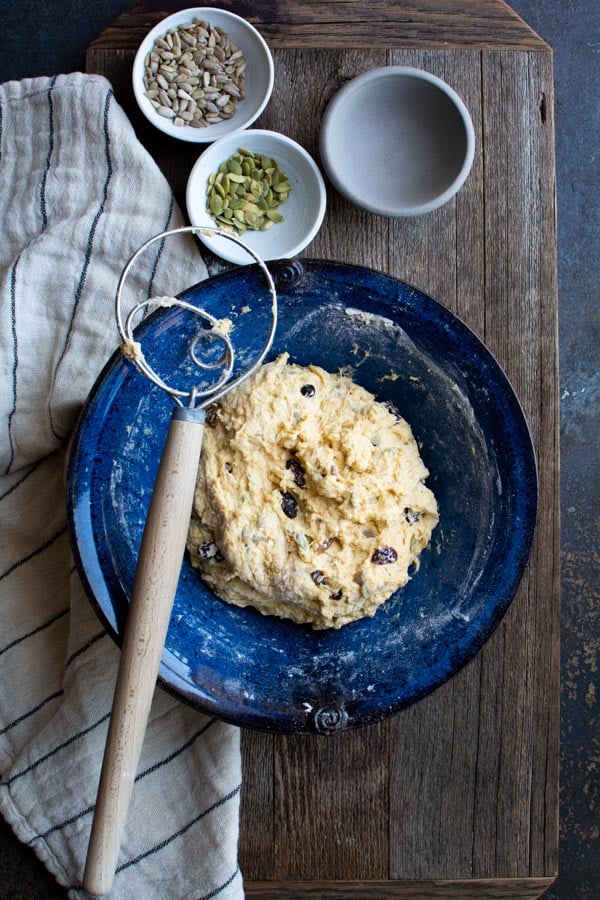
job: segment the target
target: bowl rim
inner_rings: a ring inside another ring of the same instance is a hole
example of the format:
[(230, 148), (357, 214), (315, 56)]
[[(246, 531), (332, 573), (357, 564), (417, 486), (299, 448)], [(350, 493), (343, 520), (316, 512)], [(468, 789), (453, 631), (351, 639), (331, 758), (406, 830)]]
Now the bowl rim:
[[(236, 131), (245, 129), (262, 114), (272, 95), (274, 84), (274, 65), (272, 53), (267, 43), (256, 27), (243, 17), (227, 10), (209, 6), (196, 6), (178, 10), (160, 20), (145, 36), (138, 46), (131, 69), (131, 80), (135, 99), (140, 110), (147, 120), (165, 134), (188, 143), (209, 144)], [(182, 24), (181, 17), (189, 18), (190, 22), (201, 14), (203, 17), (218, 16), (226, 20), (235, 21), (252, 33), (263, 52), (263, 60), (266, 64), (268, 72), (268, 84), (264, 95), (256, 110), (225, 133), (215, 137), (205, 134), (212, 129), (176, 128), (167, 120), (155, 113), (154, 109), (143, 95), (142, 86), (143, 80), (138, 74), (144, 58), (155, 39), (163, 34), (176, 24)]]
[[(392, 218), (399, 218), (423, 215), (437, 209), (448, 202), (462, 187), (468, 176), (473, 164), (475, 152), (475, 133), (471, 116), (464, 102), (458, 94), (447, 82), (426, 70), (411, 66), (391, 65), (369, 70), (355, 77), (342, 86), (328, 103), (322, 118), (319, 141), (322, 161), (331, 182), (340, 193), (354, 204), (370, 212)], [(431, 83), (443, 92), (452, 102), (459, 112), (465, 129), (467, 144), (465, 158), (460, 170), (449, 187), (435, 198), (425, 203), (406, 207), (375, 205), (348, 186), (338, 175), (330, 151), (330, 135), (335, 126), (334, 120), (341, 107), (366, 83), (396, 76), (406, 76)]]
[[(186, 185), (186, 208), (191, 224), (200, 228), (204, 225), (214, 225), (214, 221), (207, 215), (206, 221), (199, 221), (192, 213), (192, 192), (196, 192), (199, 173), (207, 164), (212, 153), (217, 153), (221, 147), (237, 138), (243, 143), (251, 142), (254, 136), (264, 137), (276, 144), (283, 144), (290, 148), (306, 162), (315, 180), (319, 200), (311, 227), (304, 236), (282, 254), (272, 256), (264, 255), (265, 260), (284, 258), (292, 258), (300, 253), (315, 237), (322, 225), (327, 205), (327, 191), (323, 176), (314, 158), (301, 144), (283, 133), (267, 129), (239, 129), (218, 139), (198, 157), (191, 170)], [(238, 246), (229, 241), (218, 240), (213, 234), (207, 235), (199, 233), (198, 238), (209, 250), (223, 259), (239, 265), (250, 265), (255, 261)], [(215, 244), (223, 244), (222, 249), (217, 249)]]

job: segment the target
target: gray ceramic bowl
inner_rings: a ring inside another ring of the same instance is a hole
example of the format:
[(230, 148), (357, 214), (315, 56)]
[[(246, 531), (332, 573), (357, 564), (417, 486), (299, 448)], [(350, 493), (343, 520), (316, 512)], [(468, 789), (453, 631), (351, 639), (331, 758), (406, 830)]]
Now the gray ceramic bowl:
[(442, 80), (423, 70), (408, 67), (390, 66), (369, 71), (348, 82), (330, 101), (322, 121), (320, 147), (323, 164), (334, 187), (351, 202), (371, 212), (390, 217), (407, 217), (427, 213), (443, 205), (453, 197), (466, 180), (474, 159), (474, 130), (470, 116), (463, 102), (453, 89)]

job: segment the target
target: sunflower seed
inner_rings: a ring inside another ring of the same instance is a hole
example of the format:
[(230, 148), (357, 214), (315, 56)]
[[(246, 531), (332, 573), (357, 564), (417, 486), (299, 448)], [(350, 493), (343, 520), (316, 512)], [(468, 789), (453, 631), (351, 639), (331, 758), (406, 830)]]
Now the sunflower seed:
[(231, 97), (240, 98), (241, 92), (239, 88), (231, 80), (229, 82), (223, 85), (223, 90)]
[[(244, 86), (246, 64), (242, 50), (234, 43), (223, 29), (214, 27), (201, 19), (195, 19), (192, 23), (173, 29), (156, 39), (152, 48), (145, 58), (143, 80), (147, 100), (166, 118), (171, 118), (177, 126), (204, 127), (231, 118), (236, 112), (238, 101), (245, 97)], [(204, 100), (205, 113), (195, 107)]]

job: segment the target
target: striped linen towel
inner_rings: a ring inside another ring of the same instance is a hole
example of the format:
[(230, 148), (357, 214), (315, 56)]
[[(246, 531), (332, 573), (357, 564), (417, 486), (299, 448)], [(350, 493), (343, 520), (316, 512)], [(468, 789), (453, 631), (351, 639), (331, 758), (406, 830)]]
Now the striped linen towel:
[[(116, 675), (118, 651), (97, 620), (74, 569), (66, 524), (64, 476), (68, 437), (94, 379), (118, 342), (112, 306), (117, 279), (128, 257), (151, 235), (183, 223), (164, 177), (138, 141), (105, 78), (76, 74), (0, 84), (0, 759), (0, 809), (19, 839), (31, 847), (72, 898), (85, 896), (80, 888)], [(239, 731), (185, 706), (157, 688), (145, 740), (111, 898), (117, 900), (243, 897), (242, 879), (237, 863), (240, 775)], [(135, 264), (130, 280), (131, 302), (153, 295), (172, 294), (207, 276), (195, 242), (187, 236), (176, 236), (148, 251), (148, 265)]]

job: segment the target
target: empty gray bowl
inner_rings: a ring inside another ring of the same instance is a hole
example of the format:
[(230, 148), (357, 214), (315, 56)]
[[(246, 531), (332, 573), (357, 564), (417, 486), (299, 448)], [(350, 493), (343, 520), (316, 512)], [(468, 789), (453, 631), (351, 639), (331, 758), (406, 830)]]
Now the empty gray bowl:
[(468, 110), (456, 92), (441, 79), (423, 70), (408, 67), (390, 66), (369, 71), (355, 78), (342, 87), (329, 103), (323, 118), (320, 137), (321, 160), (334, 187), (351, 202), (371, 212), (390, 217), (420, 216), (441, 206), (453, 197), (467, 179), (474, 157), (474, 130)]

